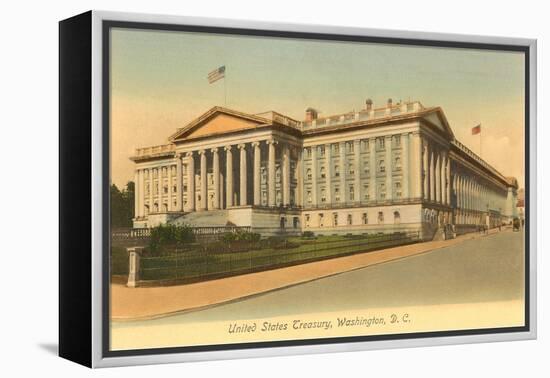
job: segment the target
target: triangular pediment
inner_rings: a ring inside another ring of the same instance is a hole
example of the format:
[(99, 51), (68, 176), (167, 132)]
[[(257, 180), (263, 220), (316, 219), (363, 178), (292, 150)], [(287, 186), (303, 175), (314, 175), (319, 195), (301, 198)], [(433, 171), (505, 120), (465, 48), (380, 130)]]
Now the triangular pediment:
[(442, 110), (439, 108), (437, 108), (422, 116), (428, 122), (439, 130), (439, 131), (449, 135), (450, 139), (454, 138), (454, 135)]
[(267, 119), (219, 107), (215, 107), (208, 111), (198, 118), (194, 120), (171, 136), (170, 140), (174, 142), (233, 132), (250, 129), (254, 129), (269, 122)]

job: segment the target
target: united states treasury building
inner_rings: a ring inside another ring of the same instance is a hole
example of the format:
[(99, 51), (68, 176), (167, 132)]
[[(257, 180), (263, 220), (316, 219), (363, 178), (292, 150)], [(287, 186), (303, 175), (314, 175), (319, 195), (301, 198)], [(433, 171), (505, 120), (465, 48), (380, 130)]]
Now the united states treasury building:
[(195, 226), (251, 226), (252, 230), (265, 234), (280, 232), (353, 233), (420, 231), (423, 239), (431, 239), (444, 225), (453, 224), (458, 232), (470, 231), (481, 225), (495, 227), (516, 217), (517, 180), (503, 175), (457, 140), (440, 107), (425, 107), (419, 102), (388, 103), (376, 109), (368, 99), (363, 110), (320, 118), (316, 109), (307, 108), (304, 121), (299, 121), (273, 111), (257, 114), (248, 114), (221, 107), (214, 107), (173, 134), (166, 145), (139, 148), (131, 158), (135, 163), (135, 211), (134, 228), (152, 227), (162, 223), (187, 224)]

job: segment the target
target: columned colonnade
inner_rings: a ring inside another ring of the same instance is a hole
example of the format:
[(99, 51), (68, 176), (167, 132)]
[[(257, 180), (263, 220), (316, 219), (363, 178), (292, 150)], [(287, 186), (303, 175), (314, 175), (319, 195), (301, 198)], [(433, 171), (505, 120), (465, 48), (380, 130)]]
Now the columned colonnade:
[[(161, 212), (165, 211), (186, 212), (222, 209), (235, 206), (262, 205), (262, 188), (267, 188), (267, 206), (273, 207), (279, 205), (276, 196), (280, 188), (280, 205), (292, 206), (298, 200), (291, 201), (291, 161), (295, 161), (300, 167), (298, 155), (292, 158), (292, 154), (300, 155), (299, 149), (289, 143), (273, 139), (254, 142), (228, 145), (218, 148), (200, 149), (177, 154), (173, 165), (174, 175), (169, 176), (170, 185), (168, 197), (174, 197), (166, 207), (162, 207), (162, 189), (159, 196), (150, 191), (148, 197), (143, 189), (143, 177), (152, 174), (156, 177), (155, 171), (160, 168), (144, 168), (136, 170), (136, 180), (138, 184), (136, 206), (136, 214), (142, 216), (149, 212)], [(294, 185), (296, 197), (301, 194), (300, 185)], [(267, 179), (262, 183), (262, 172), (264, 168), (267, 172)], [(280, 180), (276, 179), (276, 170), (280, 163)], [(298, 168), (297, 179), (301, 179)], [(153, 185), (159, 185), (156, 180)], [(266, 155), (266, 159), (261, 158)]]
[(423, 149), (422, 163), (423, 181), (423, 199), (447, 206), (451, 206), (451, 181), (450, 176), (451, 166), (451, 162), (449, 157), (448, 150), (431, 146), (426, 139), (422, 139)]

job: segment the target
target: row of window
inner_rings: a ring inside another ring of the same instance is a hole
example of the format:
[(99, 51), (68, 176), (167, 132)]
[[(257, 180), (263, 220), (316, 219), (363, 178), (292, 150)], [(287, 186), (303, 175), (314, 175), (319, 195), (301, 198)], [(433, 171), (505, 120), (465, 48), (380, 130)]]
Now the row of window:
[[(339, 226), (339, 215), (337, 212), (333, 212), (331, 220), (331, 226)], [(320, 228), (325, 226), (325, 213), (318, 213), (318, 224)], [(399, 225), (401, 220), (399, 211), (393, 211), (393, 223)], [(366, 212), (361, 214), (361, 224), (365, 225), (369, 224), (368, 214)], [(377, 222), (379, 224), (385, 224), (384, 214), (381, 210), (379, 213), (378, 211)], [(346, 221), (345, 225), (354, 225), (353, 216), (350, 212), (346, 217)], [(310, 227), (311, 220), (312, 216), (309, 214), (305, 214), (305, 228)]]
[[(382, 200), (386, 199), (386, 183), (379, 183), (377, 192), (378, 198)], [(398, 181), (393, 183), (394, 187), (394, 198), (402, 198), (402, 189), (401, 182)], [(348, 201), (355, 201), (355, 186), (351, 184), (348, 188)], [(369, 184), (363, 184), (363, 200), (367, 201), (371, 199), (370, 198)], [(340, 187), (336, 186), (334, 189), (334, 202), (341, 202)], [(327, 203), (327, 195), (326, 188), (321, 188), (320, 193), (320, 199), (321, 203)], [(308, 203), (311, 204), (313, 201), (312, 194), (312, 190), (310, 189), (306, 191), (306, 198)]]
[[(304, 150), (306, 158), (311, 158), (312, 148), (317, 148), (320, 156), (325, 156), (326, 150), (326, 145), (320, 145), (313, 147), (306, 147)], [(377, 137), (376, 140), (376, 150), (384, 150), (386, 146), (386, 137)], [(355, 153), (355, 141), (349, 141), (344, 143), (345, 153)], [(369, 139), (360, 140), (359, 145), (360, 151), (369, 151)], [(391, 137), (392, 139), (394, 149), (401, 147), (401, 135), (396, 135)], [(340, 143), (332, 143), (328, 145), (331, 150), (333, 154), (340, 154)]]
[[(394, 165), (393, 170), (400, 171), (402, 167), (401, 164), (401, 156), (394, 157)], [(386, 173), (386, 165), (384, 159), (380, 159), (378, 162), (378, 173)], [(355, 163), (349, 163), (347, 169), (347, 173), (351, 176), (355, 175)], [(370, 165), (368, 160), (363, 162), (363, 170), (365, 174), (370, 175)], [(334, 177), (340, 177), (340, 165), (337, 164), (333, 166)], [(325, 166), (320, 166), (319, 171), (320, 178), (322, 179), (326, 178), (326, 170)], [(312, 169), (307, 167), (306, 172), (306, 180), (312, 180)]]

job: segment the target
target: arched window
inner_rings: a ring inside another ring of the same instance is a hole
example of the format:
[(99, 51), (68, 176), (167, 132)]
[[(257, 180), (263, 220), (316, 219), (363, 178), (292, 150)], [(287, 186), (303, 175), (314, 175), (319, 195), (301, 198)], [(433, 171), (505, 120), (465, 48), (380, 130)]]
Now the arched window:
[(384, 222), (384, 215), (382, 211), (378, 212), (378, 222), (379, 224), (383, 224)]
[(323, 165), (320, 169), (320, 172), (321, 178), (326, 178), (326, 171), (324, 166)]
[(368, 224), (368, 217), (367, 213), (363, 213), (362, 216), (362, 221), (364, 225)]
[(308, 180), (312, 180), (312, 172), (311, 168), (308, 168), (306, 172), (307, 181)]
[(335, 173), (335, 177), (339, 177), (340, 175), (340, 169), (339, 165), (335, 165), (334, 169)]
[(348, 214), (347, 217), (347, 223), (348, 225), (352, 225), (353, 223), (352, 214)]
[(381, 159), (380, 161), (379, 159), (379, 172), (384, 173), (385, 171), (385, 161)]
[(162, 206), (162, 211), (164, 212), (168, 212), (168, 204), (164, 203)]
[(395, 211), (394, 214), (394, 224), (400, 224), (400, 213), (397, 211)]
[(153, 211), (154, 213), (158, 213), (159, 212), (159, 208), (157, 203), (155, 203), (153, 207)]

